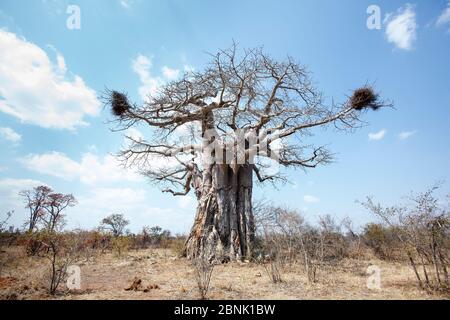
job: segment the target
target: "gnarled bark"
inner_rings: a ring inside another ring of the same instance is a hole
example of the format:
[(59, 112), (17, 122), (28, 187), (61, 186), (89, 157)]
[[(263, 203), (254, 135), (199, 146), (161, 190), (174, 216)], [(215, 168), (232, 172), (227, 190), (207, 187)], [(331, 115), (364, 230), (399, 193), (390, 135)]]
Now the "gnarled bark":
[(203, 189), (198, 204), (195, 221), (186, 243), (186, 257), (191, 258), (202, 257), (210, 261), (215, 260), (223, 261), (238, 260), (251, 257), (253, 251), (254, 235), (255, 230), (251, 205), (252, 187), (252, 167), (248, 165), (232, 166), (224, 164), (213, 164), (208, 169), (208, 173), (204, 174)]

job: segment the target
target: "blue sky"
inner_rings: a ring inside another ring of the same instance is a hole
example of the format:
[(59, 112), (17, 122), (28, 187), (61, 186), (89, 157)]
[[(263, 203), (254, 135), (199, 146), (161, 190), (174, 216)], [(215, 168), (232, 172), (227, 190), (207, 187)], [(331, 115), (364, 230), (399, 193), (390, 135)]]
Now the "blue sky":
[[(101, 218), (112, 212), (123, 212), (131, 222), (131, 230), (137, 231), (144, 225), (160, 225), (175, 232), (187, 232), (195, 214), (194, 197), (176, 198), (163, 193), (135, 173), (119, 169), (113, 155), (124, 143), (122, 134), (110, 132), (110, 115), (98, 99), (105, 87), (124, 90), (137, 102), (146, 93), (192, 68), (200, 71), (208, 60), (207, 53), (228, 47), (234, 39), (243, 48), (263, 45), (266, 52), (279, 59), (290, 55), (308, 67), (317, 86), (329, 100), (344, 101), (351, 90), (367, 83), (374, 84), (384, 97), (393, 100), (395, 109), (366, 114), (368, 125), (350, 134), (328, 130), (317, 130), (312, 142), (327, 144), (337, 155), (333, 164), (305, 172), (288, 170), (291, 183), (274, 188), (267, 186), (255, 190), (255, 198), (265, 196), (277, 203), (300, 209), (313, 222), (319, 214), (330, 214), (339, 219), (349, 215), (357, 226), (374, 219), (354, 201), (370, 195), (387, 204), (396, 203), (411, 191), (423, 190), (438, 180), (447, 180), (438, 195), (445, 201), (449, 189), (450, 167), (449, 129), (450, 111), (450, 2), (446, 1), (221, 1), (156, 1), (134, 0), (85, 1), (43, 0), (2, 0), (0, 6), (0, 214), (10, 210), (17, 211), (10, 223), (20, 225), (27, 216), (17, 192), (42, 182), (61, 192), (74, 193), (80, 204), (68, 211), (68, 227), (92, 228), (98, 225)], [(381, 29), (368, 29), (366, 22), (369, 16), (367, 9), (372, 3), (379, 6), (381, 14)], [(78, 5), (81, 15), (81, 29), (67, 29), (68, 5)], [(145, 136), (147, 128), (136, 128)]]

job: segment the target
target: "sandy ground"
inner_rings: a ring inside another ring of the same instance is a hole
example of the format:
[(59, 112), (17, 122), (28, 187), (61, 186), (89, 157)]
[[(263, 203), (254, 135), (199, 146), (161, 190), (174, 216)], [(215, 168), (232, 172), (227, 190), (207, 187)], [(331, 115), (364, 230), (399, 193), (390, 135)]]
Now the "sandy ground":
[[(88, 261), (78, 263), (81, 269), (81, 289), (74, 292), (61, 293), (53, 297), (46, 294), (44, 287), (48, 263), (44, 258), (30, 258), (25, 256), (20, 248), (8, 248), (6, 254), (7, 260), (0, 277), (0, 299), (195, 299), (199, 299), (194, 269), (190, 262), (183, 258), (178, 258), (168, 249), (149, 249), (129, 252), (119, 258), (110, 253), (98, 255)], [(209, 299), (446, 299), (450, 297), (437, 294), (429, 294), (418, 289), (415, 283), (414, 275), (407, 265), (376, 260), (364, 261), (348, 259), (335, 266), (320, 271), (318, 275), (318, 283), (308, 284), (306, 277), (300, 266), (285, 267), (282, 273), (283, 283), (273, 284), (262, 265), (253, 263), (232, 263), (216, 266), (212, 275)], [(381, 272), (381, 286), (379, 290), (367, 289), (367, 277), (366, 270), (369, 265), (377, 265)], [(143, 288), (151, 287), (145, 291), (126, 291), (135, 278), (141, 279)], [(65, 290), (65, 283), (60, 287)]]

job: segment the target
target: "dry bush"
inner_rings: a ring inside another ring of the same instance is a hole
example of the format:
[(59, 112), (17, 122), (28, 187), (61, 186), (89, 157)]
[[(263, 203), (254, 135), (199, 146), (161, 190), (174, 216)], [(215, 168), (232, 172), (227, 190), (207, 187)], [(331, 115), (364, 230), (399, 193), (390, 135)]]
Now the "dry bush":
[(98, 231), (94, 231), (90, 232), (90, 236), (88, 240), (88, 245), (92, 247), (94, 249), (100, 250), (101, 253), (105, 253), (108, 250), (112, 248), (112, 237), (110, 234), (106, 234), (102, 232), (97, 230)]
[(425, 192), (415, 195), (409, 197), (410, 203), (404, 206), (383, 207), (379, 204), (375, 204), (371, 198), (367, 198), (362, 204), (375, 215), (383, 220), (385, 225), (391, 228), (406, 255), (415, 274), (418, 283), (421, 288), (429, 290), (449, 290), (449, 282), (448, 271), (450, 259), (449, 255), (450, 251), (450, 210), (438, 207), (438, 200), (434, 197), (434, 193), (438, 188), (438, 184)]
[(388, 226), (378, 223), (368, 223), (364, 228), (362, 236), (365, 245), (372, 249), (375, 255), (379, 258), (383, 260), (394, 261), (401, 261), (407, 259), (407, 256), (405, 256), (404, 251), (400, 242), (398, 239), (398, 235), (401, 231), (396, 228)]
[(77, 244), (77, 249), (80, 254), (84, 255), (88, 258), (94, 256), (98, 253), (104, 253), (108, 250), (112, 250), (112, 240), (113, 236), (109, 233), (105, 233), (98, 230), (89, 231), (77, 229), (65, 234), (78, 239)]
[(177, 236), (170, 240), (168, 247), (169, 247), (174, 254), (178, 257), (183, 257), (185, 254), (185, 245), (187, 237), (183, 235), (177, 235)]
[(149, 230), (149, 227), (144, 226), (141, 233), (137, 235), (135, 239), (134, 240), (133, 248), (140, 249), (145, 249), (149, 247), (151, 243), (151, 238)]
[[(155, 227), (148, 228), (148, 233), (150, 241), (151, 244), (155, 244), (156, 245), (160, 244), (160, 243), (163, 238), (167, 238), (166, 234), (166, 231), (163, 231), (161, 227), (157, 226), (153, 226)], [(169, 235), (170, 237), (170, 233), (169, 231)]]
[(257, 256), (258, 260), (265, 259), (269, 257), (279, 259), (282, 264), (286, 263), (291, 264), (295, 261), (297, 252), (296, 241), (298, 226), (304, 223), (303, 218), (296, 211), (284, 208), (272, 206), (264, 203), (255, 205), (254, 213), (255, 217), (256, 233), (257, 238), (255, 252)]
[(78, 254), (80, 258), (86, 262), (93, 260), (99, 253), (103, 252), (100, 241), (97, 240), (99, 236), (97, 231), (87, 231), (78, 229), (71, 232), (66, 233), (66, 237), (70, 237), (75, 244), (76, 242), (76, 247), (75, 249)]
[(303, 259), (303, 265), (305, 272), (307, 276), (308, 282), (313, 283), (317, 282), (317, 273), (318, 269), (322, 266), (324, 257), (324, 239), (321, 233), (314, 229), (310, 228), (305, 229), (299, 239), (301, 247), (300, 251)]
[(146, 249), (150, 247), (161, 248), (170, 248), (173, 238), (171, 235), (170, 231), (161, 229), (163, 228), (156, 226), (152, 227), (144, 226), (141, 232), (137, 234), (127, 233), (125, 236), (129, 238), (130, 244), (130, 249), (134, 249), (137, 250), (142, 249)]
[(210, 288), (210, 283), (212, 274), (215, 266), (214, 262), (210, 262), (206, 259), (202, 258), (196, 258), (193, 263), (194, 265), (196, 281), (201, 300), (207, 300), (208, 292)]
[(266, 271), (269, 277), (273, 283), (281, 282), (283, 269), (287, 265), (291, 266), (294, 263), (300, 261), (300, 252), (305, 248), (301, 246), (301, 232), (304, 226), (304, 220), (298, 212), (284, 208), (269, 206), (259, 207), (255, 215), (256, 217), (257, 229), (258, 247), (256, 251), (259, 255), (257, 258), (258, 261), (263, 263)]
[(324, 249), (323, 257), (325, 261), (332, 262), (336, 262), (348, 257), (349, 242), (347, 238), (343, 233), (342, 228), (342, 222), (338, 223), (332, 216), (329, 215), (319, 216), (319, 223), (318, 232), (319, 232), (323, 242)]
[(268, 262), (264, 263), (264, 268), (270, 279), (273, 283), (279, 283), (283, 282), (282, 275), (282, 266), (280, 261), (281, 260), (276, 257), (269, 257)]
[(349, 258), (361, 260), (360, 259), (370, 258), (367, 246), (365, 246), (363, 236), (358, 232), (354, 229), (353, 223), (349, 217), (345, 217), (342, 221), (341, 224), (346, 233), (345, 238), (347, 242), (347, 255)]
[(160, 226), (148, 227), (147, 226), (143, 228), (142, 233), (137, 235), (137, 240), (141, 248), (146, 248), (151, 245), (151, 246), (155, 246), (163, 248), (168, 248), (170, 244), (171, 234), (169, 230), (163, 230)]
[(171, 247), (172, 245), (172, 241), (173, 239), (169, 236), (170, 237), (164, 236), (165, 237), (161, 238), (158, 246), (160, 248), (166, 249)]
[(126, 253), (127, 253), (131, 246), (132, 242), (128, 236), (120, 236), (112, 239), (112, 248), (113, 254), (117, 257), (121, 257)]
[(35, 232), (26, 232), (23, 237), (23, 241), (25, 242), (25, 250), (27, 255), (30, 256), (40, 256), (48, 251), (48, 247), (44, 245), (47, 240), (48, 232), (44, 231), (37, 231)]
[(64, 283), (67, 277), (67, 268), (79, 259), (79, 255), (77, 251), (78, 247), (78, 238), (63, 233), (47, 232), (41, 236), (42, 245), (46, 250), (44, 257), (48, 259), (50, 263), (50, 267), (45, 280), (48, 286), (49, 293), (53, 295), (56, 294), (61, 283)]
[(7, 262), (6, 256), (6, 252), (4, 252), (3, 248), (9, 241), (9, 236), (10, 235), (5, 232), (5, 228), (8, 221), (12, 215), (12, 212), (8, 212), (5, 217), (0, 219), (0, 276), (1, 278), (2, 271)]
[(257, 260), (270, 263), (265, 268), (273, 282), (278, 282), (281, 277), (282, 270), (286, 266), (290, 266), (295, 263), (300, 263), (303, 267), (309, 282), (316, 282), (318, 270), (326, 264), (328, 265), (333, 264), (348, 256), (349, 240), (341, 233), (341, 226), (334, 221), (330, 216), (321, 217), (319, 226), (315, 227), (308, 224), (298, 211), (294, 210), (267, 205), (265, 206), (258, 206), (255, 215), (257, 226), (257, 247), (255, 251), (258, 255)]
[(323, 268), (328, 266), (332, 267), (348, 256), (349, 243), (341, 231), (341, 227), (332, 217), (327, 215), (325, 216), (319, 217), (319, 226), (315, 227), (308, 224), (299, 227), (299, 240), (300, 248), (299, 250), (305, 272), (309, 283), (314, 283), (318, 281), (318, 272)]

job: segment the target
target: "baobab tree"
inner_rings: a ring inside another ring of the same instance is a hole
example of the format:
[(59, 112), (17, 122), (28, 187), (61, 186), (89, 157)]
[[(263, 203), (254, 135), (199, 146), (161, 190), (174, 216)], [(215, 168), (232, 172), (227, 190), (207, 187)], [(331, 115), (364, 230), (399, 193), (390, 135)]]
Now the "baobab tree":
[(129, 144), (118, 154), (125, 166), (134, 167), (154, 182), (162, 184), (163, 190), (176, 196), (186, 196), (192, 189), (198, 201), (195, 220), (185, 245), (185, 255), (189, 258), (201, 257), (210, 260), (232, 260), (252, 257), (255, 229), (252, 209), (252, 192), (255, 179), (260, 182), (275, 182), (284, 178), (278, 170), (274, 170), (273, 163), (288, 167), (311, 168), (331, 162), (332, 155), (325, 147), (305, 144), (303, 139), (312, 134), (312, 128), (333, 125), (340, 130), (351, 130), (361, 125), (360, 114), (368, 109), (377, 109), (385, 105), (371, 87), (367, 86), (355, 90), (345, 103), (327, 105), (323, 96), (313, 85), (306, 69), (289, 57), (284, 61), (276, 61), (264, 53), (262, 49), (245, 50), (240, 54), (235, 45), (212, 56), (211, 61), (203, 71), (186, 73), (182, 78), (162, 86), (141, 105), (130, 103), (126, 94), (116, 91), (107, 91), (107, 102), (115, 116), (116, 130), (126, 130), (139, 124), (150, 126), (151, 140), (128, 135)]

